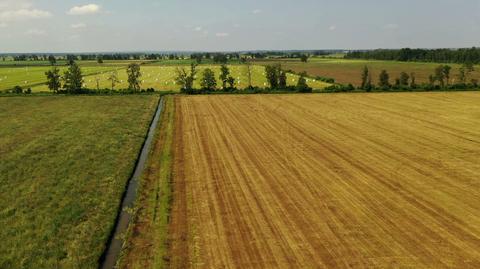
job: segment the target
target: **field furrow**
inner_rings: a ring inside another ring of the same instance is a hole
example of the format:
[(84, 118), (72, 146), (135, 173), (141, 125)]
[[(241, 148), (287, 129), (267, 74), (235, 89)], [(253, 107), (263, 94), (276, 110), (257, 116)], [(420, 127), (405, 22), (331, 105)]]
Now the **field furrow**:
[(479, 94), (475, 93), (404, 93), (400, 94), (376, 94), (216, 96), (177, 97), (172, 216), (170, 226), (170, 267), (175, 268), (347, 268), (357, 267), (472, 268), (480, 266), (480, 118)]

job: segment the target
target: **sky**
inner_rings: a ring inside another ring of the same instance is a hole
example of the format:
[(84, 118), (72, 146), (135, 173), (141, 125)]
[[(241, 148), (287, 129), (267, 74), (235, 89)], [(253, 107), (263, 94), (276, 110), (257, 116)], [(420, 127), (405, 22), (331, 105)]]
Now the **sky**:
[(0, 0), (0, 53), (67, 52), (203, 51), (346, 49), (405, 48), (450, 48), (480, 46), (480, 0), (268, 0), (84, 0)]

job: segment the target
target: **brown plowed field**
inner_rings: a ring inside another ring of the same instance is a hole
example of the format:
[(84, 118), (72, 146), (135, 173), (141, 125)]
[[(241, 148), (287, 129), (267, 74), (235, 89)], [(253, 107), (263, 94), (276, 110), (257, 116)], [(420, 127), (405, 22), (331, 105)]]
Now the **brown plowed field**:
[(402, 93), (395, 94), (274, 95), (176, 97), (176, 112), (175, 157), (169, 259), (171, 268), (466, 268), (480, 268), (480, 93)]

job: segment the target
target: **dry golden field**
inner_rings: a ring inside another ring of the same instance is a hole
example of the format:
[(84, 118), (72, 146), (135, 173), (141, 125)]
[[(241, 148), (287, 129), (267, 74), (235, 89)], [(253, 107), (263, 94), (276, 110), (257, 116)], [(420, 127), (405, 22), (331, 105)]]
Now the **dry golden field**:
[(172, 212), (170, 227), (170, 267), (175, 268), (388, 268), (480, 268), (480, 93), (395, 93), (389, 94), (281, 95), (176, 97), (175, 155)]

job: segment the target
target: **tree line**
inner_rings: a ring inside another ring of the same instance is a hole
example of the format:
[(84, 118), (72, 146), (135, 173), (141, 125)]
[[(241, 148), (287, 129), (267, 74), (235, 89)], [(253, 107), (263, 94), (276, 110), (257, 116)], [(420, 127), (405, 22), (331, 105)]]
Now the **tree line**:
[(479, 80), (471, 76), (475, 69), (473, 63), (464, 63), (458, 70), (456, 74), (452, 74), (452, 67), (448, 65), (440, 65), (436, 67), (433, 74), (429, 75), (429, 82), (417, 83), (416, 76), (414, 72), (409, 73), (405, 72), (401, 72), (400, 75), (392, 80), (390, 75), (387, 70), (382, 70), (379, 75), (377, 84), (373, 83), (370, 69), (366, 66), (362, 69), (361, 76), (361, 84), (356, 89), (352, 84), (344, 85), (338, 84), (326, 88), (326, 91), (346, 91), (363, 90), (367, 92), (376, 91), (388, 91), (392, 90), (399, 91), (408, 91), (421, 90), (425, 91), (442, 90), (453, 90), (476, 89), (479, 87)]
[(439, 63), (471, 63), (476, 64), (480, 63), (480, 48), (474, 48), (450, 49), (415, 49), (405, 48), (397, 50), (393, 50), (381, 49), (369, 51), (356, 51), (350, 52), (345, 55), (345, 59), (362, 59), (381, 60), (404, 61), (434, 62)]
[[(114, 71), (110, 72), (107, 78), (110, 84), (110, 89), (102, 91), (100, 87), (100, 79), (96, 76), (96, 90), (88, 89), (85, 87), (83, 74), (80, 66), (74, 61), (70, 62), (67, 70), (62, 75), (59, 68), (55, 66), (50, 70), (45, 73), (47, 81), (46, 84), (50, 91), (54, 93), (76, 94), (110, 92), (115, 92), (117, 91), (115, 87), (121, 82), (118, 77), (118, 72)], [(128, 79), (128, 88), (119, 92), (126, 93), (154, 92), (154, 89), (141, 90), (141, 75), (140, 65), (136, 63), (130, 63), (127, 68), (126, 71)]]
[[(204, 69), (200, 77), (200, 89), (195, 89), (194, 84), (197, 79), (197, 68), (198, 64), (192, 63), (189, 70), (182, 68), (177, 68), (175, 81), (181, 88), (181, 92), (187, 94), (201, 94), (219, 92), (237, 92), (236, 82), (235, 78), (231, 76), (231, 72), (227, 65), (223, 64), (221, 65), (220, 70), (219, 81), (215, 76), (215, 72), (209, 68)], [(304, 72), (299, 75), (299, 78), (296, 86), (291, 86), (287, 85), (287, 72), (283, 70), (280, 64), (265, 66), (265, 76), (269, 85), (269, 88), (264, 88), (254, 87), (252, 83), (252, 68), (250, 63), (246, 63), (246, 69), (248, 86), (241, 92), (248, 93), (261, 93), (276, 91), (301, 92), (301, 93), (312, 92), (312, 88), (309, 87), (306, 80), (307, 74)]]

